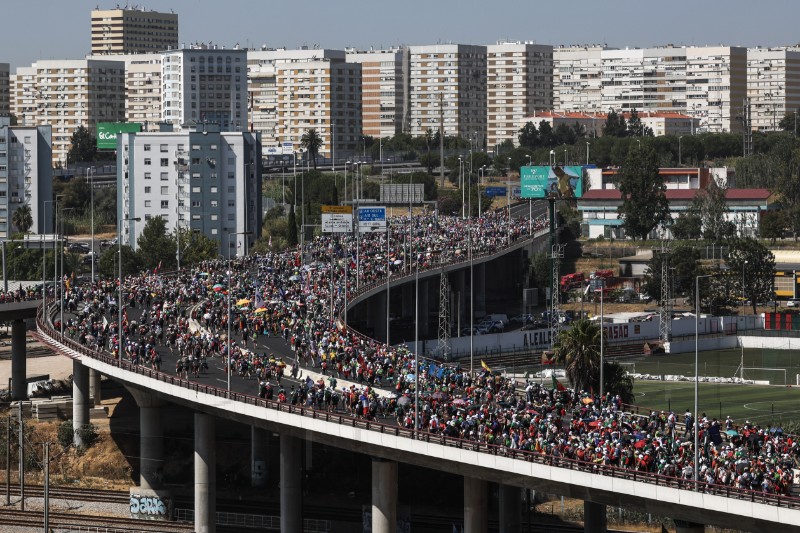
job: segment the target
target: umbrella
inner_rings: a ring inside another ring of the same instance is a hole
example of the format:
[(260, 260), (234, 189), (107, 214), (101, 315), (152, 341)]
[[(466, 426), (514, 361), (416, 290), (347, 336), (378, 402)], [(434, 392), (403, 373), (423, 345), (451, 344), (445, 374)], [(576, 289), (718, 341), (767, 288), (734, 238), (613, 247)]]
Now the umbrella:
[(645, 440), (638, 440), (634, 445), (635, 448), (640, 449), (645, 447), (646, 445), (647, 444)]
[(738, 435), (738, 432), (736, 430), (730, 429), (731, 430), (727, 430), (726, 433), (729, 436), (734, 436)]
[(588, 424), (590, 428), (591, 427), (600, 427), (601, 425), (601, 421), (599, 420), (594, 420)]
[(411, 404), (411, 398), (407, 396), (404, 395), (398, 399), (397, 404), (400, 406), (406, 406), (410, 404)]
[(408, 381), (414, 381), (416, 377), (417, 376), (413, 373), (410, 373), (404, 377)]
[(251, 300), (249, 299), (244, 298), (237, 301), (236, 304), (238, 306), (247, 305), (251, 303)]
[(445, 400), (448, 396), (448, 394), (444, 392), (438, 391), (439, 392), (434, 392), (431, 397), (437, 400)]
[(301, 279), (299, 275), (294, 275), (290, 277), (289, 280), (294, 282), (299, 281)]
[(455, 406), (465, 406), (467, 405), (467, 401), (463, 399), (459, 398), (456, 399), (451, 403)]
[(402, 264), (402, 260), (397, 259), (392, 263), (395, 265), (397, 265)]
[(224, 285), (219, 284), (215, 284), (212, 288), (215, 292), (219, 292), (223, 290), (224, 289)]
[(593, 399), (588, 397), (586, 397), (581, 400), (583, 404), (587, 405), (591, 403), (593, 403)]
[(265, 313), (268, 311), (266, 308), (259, 308), (254, 311), (254, 313), (258, 314)]

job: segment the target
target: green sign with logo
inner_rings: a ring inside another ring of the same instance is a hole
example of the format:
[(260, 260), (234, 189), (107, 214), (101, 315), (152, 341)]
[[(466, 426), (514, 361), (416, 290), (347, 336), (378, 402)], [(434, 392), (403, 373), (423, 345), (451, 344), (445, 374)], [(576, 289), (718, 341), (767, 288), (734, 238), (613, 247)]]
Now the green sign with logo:
[(137, 133), (142, 131), (142, 123), (97, 123), (97, 149), (116, 149), (117, 145), (117, 133)]
[(525, 166), (520, 168), (521, 192), (521, 198), (545, 198), (549, 196), (560, 198), (577, 198), (582, 196), (584, 166)]

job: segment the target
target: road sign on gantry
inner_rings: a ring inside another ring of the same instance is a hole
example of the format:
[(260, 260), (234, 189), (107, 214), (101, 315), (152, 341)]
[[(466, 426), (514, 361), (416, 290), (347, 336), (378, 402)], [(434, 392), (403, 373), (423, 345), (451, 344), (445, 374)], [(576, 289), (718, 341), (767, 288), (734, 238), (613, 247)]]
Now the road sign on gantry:
[(385, 205), (380, 207), (360, 207), (358, 210), (358, 224), (359, 232), (363, 233), (376, 232), (382, 232), (386, 231), (387, 224), (386, 215), (386, 209)]
[(347, 233), (352, 231), (353, 216), (351, 206), (321, 206), (322, 229), (323, 233)]

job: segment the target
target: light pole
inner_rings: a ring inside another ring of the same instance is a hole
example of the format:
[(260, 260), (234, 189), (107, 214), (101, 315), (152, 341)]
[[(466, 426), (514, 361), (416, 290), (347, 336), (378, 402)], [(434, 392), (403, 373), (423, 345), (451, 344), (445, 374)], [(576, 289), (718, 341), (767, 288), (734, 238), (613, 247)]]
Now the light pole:
[(678, 137), (679, 145), (679, 159), (678, 164), (679, 162), (679, 167), (682, 166), (682, 136), (680, 136)]
[[(60, 331), (61, 337), (63, 340), (64, 328), (63, 316), (64, 310), (64, 301), (65, 297), (64, 292), (64, 243), (61, 244), (61, 259), (60, 282), (60, 293), (61, 297), (60, 302)], [(67, 211), (74, 211), (74, 208), (61, 208), (61, 233), (64, 234), (64, 213)]]
[[(46, 273), (45, 275), (46, 267), (46, 253), (45, 244), (43, 240), (42, 245), (42, 253), (43, 257), (42, 266), (42, 283), (43, 307), (46, 311), (47, 308), (46, 303)], [(44, 227), (46, 232), (46, 226), (47, 226), (46, 222), (47, 204), (54, 204), (55, 200), (45, 200), (43, 203), (43, 207)], [(55, 256), (55, 243), (54, 245), (54, 258)], [(52, 205), (51, 210), (56, 206)]]
[[(742, 305), (743, 307), (742, 312), (742, 316), (744, 316), (744, 307), (746, 306), (745, 285), (745, 271), (748, 261), (744, 260), (742, 267)], [(740, 340), (741, 345), (740, 356), (741, 354), (740, 369), (740, 379), (743, 380), (744, 358), (744, 349), (743, 344)]]
[(230, 395), (231, 385), (230, 378), (232, 369), (231, 362), (231, 324), (232, 320), (231, 301), (231, 250), (231, 236), (248, 235), (253, 233), (249, 231), (242, 232), (228, 233), (228, 253), (227, 286), (227, 327), (226, 350), (227, 361), (226, 359), (227, 391)]
[(586, 165), (589, 165), (590, 145), (590, 142), (587, 141), (586, 144)]
[(568, 156), (568, 148), (564, 148), (564, 164), (565, 168), (567, 166)]
[(463, 161), (460, 155), (458, 159), (459, 161), (459, 177), (460, 185), (462, 192), (462, 219), (466, 218), (465, 217), (465, 202), (464, 189), (465, 191), (464, 182)]
[[(699, 404), (699, 326), (700, 302), (700, 279), (714, 276), (709, 274), (696, 276), (695, 327), (695, 369), (694, 392), (694, 426), (693, 430), (694, 458), (694, 479), (696, 483), (699, 479)], [(698, 490), (697, 484), (694, 490)]]
[(118, 352), (119, 360), (121, 361), (124, 355), (123, 333), (122, 322), (124, 304), (123, 301), (123, 286), (124, 284), (122, 268), (123, 263), (121, 254), (122, 252), (122, 228), (125, 222), (133, 221), (137, 222), (142, 219), (139, 217), (131, 217), (129, 218), (124, 218), (120, 220), (118, 239), (119, 269), (119, 289), (118, 322)]
[(551, 149), (549, 154), (550, 158), (550, 167), (555, 166), (556, 156), (555, 150)]
[(531, 160), (532, 162), (532, 158), (530, 154), (527, 154), (526, 156), (528, 160), (528, 166), (530, 166), (532, 165)]
[(95, 266), (96, 262), (95, 247), (95, 238), (94, 233), (95, 229), (94, 222), (94, 201), (93, 203), (94, 193), (93, 180), (95, 172), (95, 167), (86, 168), (87, 177), (90, 177), (89, 184), (90, 182), (90, 204), (91, 218), (90, 220), (91, 228), (91, 281), (93, 285), (95, 281)]
[(478, 218), (480, 218), (482, 213), (482, 209), (481, 191), (482, 181), (483, 175), (485, 171), (485, 165), (480, 167), (479, 171), (478, 194)]

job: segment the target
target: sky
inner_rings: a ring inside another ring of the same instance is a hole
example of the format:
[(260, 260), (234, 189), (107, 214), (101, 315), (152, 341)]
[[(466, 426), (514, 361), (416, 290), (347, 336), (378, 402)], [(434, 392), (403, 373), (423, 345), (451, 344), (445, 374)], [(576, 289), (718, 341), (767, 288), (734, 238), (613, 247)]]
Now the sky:
[[(134, 4), (159, 11), (173, 10), (179, 14), (180, 43), (209, 42), (226, 46), (289, 48), (318, 45), (322, 48), (378, 48), (402, 45), (447, 43), (492, 44), (500, 40), (527, 41), (554, 45), (603, 43), (617, 48), (665, 45), (708, 45), (765, 46), (793, 45), (800, 42), (797, 21), (800, 14), (800, 3), (796, 0), (532, 0), (409, 0), (391, 2), (384, 0), (140, 0)], [(29, 0), (13, 2), (5, 0), (2, 6), (3, 29), (0, 33), (0, 62), (10, 63), (12, 67), (27, 66), (39, 59), (79, 59), (90, 53), (90, 13), (93, 8), (114, 9), (118, 2), (94, 0)]]

